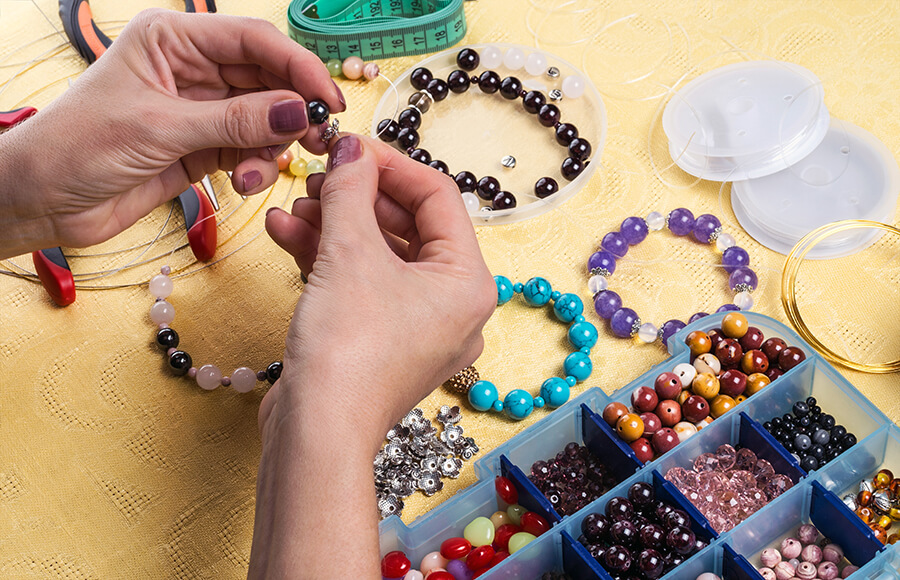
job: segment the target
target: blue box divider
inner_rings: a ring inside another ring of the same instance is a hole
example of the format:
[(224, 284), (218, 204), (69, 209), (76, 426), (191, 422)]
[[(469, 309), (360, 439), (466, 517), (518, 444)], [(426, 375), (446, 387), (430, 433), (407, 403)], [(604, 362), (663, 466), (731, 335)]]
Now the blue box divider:
[(642, 463), (638, 460), (630, 447), (608, 428), (608, 426), (601, 416), (584, 406), (582, 418), (584, 443), (588, 448), (614, 475), (619, 482), (631, 476), (636, 471), (642, 467)]
[(610, 576), (590, 554), (587, 549), (570, 535), (566, 530), (561, 531), (562, 543), (562, 558), (564, 566), (564, 571), (574, 579), (595, 580), (611, 580)]
[(790, 477), (794, 484), (798, 483), (806, 474), (792, 455), (769, 433), (758, 422), (754, 421), (745, 413), (740, 412), (740, 428), (739, 445), (754, 451), (758, 458), (767, 460), (772, 465), (776, 472)]
[(845, 506), (838, 496), (827, 490), (817, 481), (813, 481), (810, 508), (810, 519), (820, 532), (842, 547), (848, 560), (860, 566), (869, 561), (884, 547), (877, 539), (865, 523)]
[(723, 544), (723, 561), (722, 570), (724, 580), (758, 580), (761, 576), (745, 557), (736, 553), (728, 544)]
[(501, 455), (501, 474), (510, 479), (517, 490), (519, 505), (542, 516), (551, 526), (556, 524), (561, 518), (543, 494), (525, 475), (519, 468), (511, 463), (505, 456)]

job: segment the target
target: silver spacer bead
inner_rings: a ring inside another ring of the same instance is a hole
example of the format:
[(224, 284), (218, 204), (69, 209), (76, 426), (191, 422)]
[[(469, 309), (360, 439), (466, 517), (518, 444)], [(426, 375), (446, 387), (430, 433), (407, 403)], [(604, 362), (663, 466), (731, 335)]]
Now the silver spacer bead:
[(514, 156), (510, 155), (506, 155), (501, 159), (501, 163), (503, 167), (508, 168), (514, 168), (516, 165), (516, 160)]
[(330, 126), (326, 127), (321, 136), (321, 140), (326, 143), (339, 134), (339, 129), (340, 125), (339, 120), (335, 118), (332, 122)]
[(746, 284), (737, 284), (733, 289), (734, 293), (736, 294), (741, 292), (745, 292), (752, 293), (752, 292), (754, 288)]
[(548, 92), (549, 98), (553, 101), (560, 101), (563, 99), (563, 95), (561, 91), (558, 89), (553, 89)]
[(547, 69), (546, 74), (547, 78), (555, 79), (559, 77), (560, 76), (560, 72), (558, 68), (554, 66), (552, 66)]
[(480, 208), (480, 211), (483, 213), (490, 213), (493, 211), (492, 207), (488, 206), (484, 206)]
[(630, 335), (632, 336), (632, 337), (636, 335), (640, 329), (641, 325), (642, 327), (642, 322), (640, 318), (636, 318), (636, 319), (632, 326)]
[(589, 271), (593, 275), (599, 275), (608, 278), (612, 275), (611, 274), (607, 269), (603, 268), (594, 268)]
[(708, 242), (710, 243), (714, 243), (719, 237), (722, 233), (724, 229), (720, 226), (719, 226), (709, 235)]

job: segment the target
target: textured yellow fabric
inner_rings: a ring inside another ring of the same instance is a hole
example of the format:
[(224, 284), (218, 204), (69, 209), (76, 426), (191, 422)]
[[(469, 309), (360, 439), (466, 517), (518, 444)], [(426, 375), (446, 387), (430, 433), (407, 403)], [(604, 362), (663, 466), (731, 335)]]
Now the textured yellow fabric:
[[(0, 574), (5, 578), (240, 578), (246, 574), (252, 529), (255, 474), (260, 452), (255, 415), (264, 390), (241, 396), (226, 388), (210, 393), (167, 373), (152, 340), (147, 287), (80, 292), (76, 303), (64, 310), (54, 307), (38, 284), (0, 275)], [(466, 3), (470, 42), (536, 43), (585, 68), (603, 94), (609, 117), (608, 140), (592, 183), (559, 210), (517, 225), (479, 228), (478, 235), (491, 270), (521, 281), (540, 273), (560, 289), (587, 297), (584, 263), (603, 235), (626, 217), (681, 206), (718, 215), (751, 255), (760, 277), (756, 310), (785, 320), (778, 302), (782, 256), (760, 247), (736, 226), (725, 189), (711, 182), (696, 182), (671, 168), (663, 134), (656, 120), (668, 86), (724, 63), (771, 57), (801, 64), (822, 78), (831, 114), (869, 129), (897, 156), (900, 151), (900, 39), (900, 6), (896, 2), (740, 1), (481, 0)], [(279, 356), (294, 303), (303, 286), (294, 265), (261, 231), (263, 208), (303, 193), (302, 183), (283, 177), (267, 202), (242, 199), (224, 188), (220, 255), (236, 252), (217, 265), (175, 281), (176, 326), (196, 363), (214, 362), (227, 372), (243, 363), (258, 368)], [(817, 263), (802, 271), (800, 297), (813, 327), (834, 345), (844, 340), (853, 354), (884, 360), (900, 354), (897, 325), (900, 272), (894, 259), (900, 240), (884, 240), (866, 254), (835, 263)], [(646, 319), (656, 322), (714, 308), (728, 299), (724, 273), (711, 267), (719, 258), (711, 249), (662, 234), (636, 248), (612, 279), (615, 288)], [(30, 1), (0, 1), (0, 83), (10, 79), (36, 57), (48, 59), (0, 90), (0, 110), (28, 103), (40, 107), (62, 91), (84, 66), (69, 48), (62, 48), (54, 0), (35, 0), (53, 26)], [(486, 349), (477, 366), (505, 392), (514, 387), (535, 388), (544, 378), (557, 373), (566, 350), (563, 330), (545, 314), (513, 304), (499, 310), (486, 329)], [(176, 270), (192, 263), (180, 233), (165, 236), (144, 255), (145, 246), (123, 253), (152, 239), (161, 228), (177, 232), (181, 217), (163, 208), (114, 241), (72, 254), (118, 253), (70, 260), (77, 273), (116, 268), (175, 251), (167, 260)], [(659, 348), (615, 339), (602, 329), (592, 377), (574, 393), (593, 386), (612, 392), (666, 356)], [(367, 133), (385, 83), (340, 82), (351, 109), (341, 116), (343, 128)], [(464, 406), (463, 427), (486, 451), (546, 415), (542, 409), (520, 424), (470, 411)], [(849, 372), (844, 374), (895, 421), (900, 417), (896, 376), (869, 376)], [(287, 0), (218, 0), (219, 12), (265, 17), (284, 31)], [(93, 1), (94, 16), (115, 36), (116, 25), (150, 4), (181, 10), (181, 2)], [(469, 465), (434, 498), (410, 497), (403, 517), (409, 521), (475, 480)], [(87, 284), (129, 284), (147, 281), (164, 261), (160, 259)], [(431, 417), (440, 404), (462, 404), (460, 396), (438, 390), (421, 404)], [(417, 60), (413, 57), (378, 63), (393, 79)], [(28, 256), (13, 261), (30, 269)]]

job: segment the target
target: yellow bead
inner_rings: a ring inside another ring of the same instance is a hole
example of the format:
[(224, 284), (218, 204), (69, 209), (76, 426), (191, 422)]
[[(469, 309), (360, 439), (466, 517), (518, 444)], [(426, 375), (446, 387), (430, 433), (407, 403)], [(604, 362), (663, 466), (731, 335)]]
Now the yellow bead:
[(519, 532), (510, 537), (508, 545), (510, 554), (513, 554), (535, 539), (535, 536), (526, 532)]
[(896, 507), (892, 507), (889, 512), (889, 516), (893, 519), (899, 521), (900, 521), (900, 508)]
[(760, 373), (755, 373), (748, 376), (745, 392), (747, 396), (753, 395), (761, 390), (771, 382), (771, 381), (767, 375)]
[(692, 383), (692, 389), (693, 393), (702, 397), (708, 400), (714, 399), (720, 392), (720, 383), (716, 376), (710, 373), (699, 373), (694, 379)]
[(322, 161), (317, 159), (313, 159), (308, 162), (307, 167), (307, 174), (311, 175), (315, 173), (325, 173), (325, 165)]
[(746, 334), (749, 327), (749, 324), (746, 318), (743, 314), (736, 312), (730, 312), (722, 319), (722, 330), (726, 337), (738, 339), (742, 337)]
[(504, 511), (496, 511), (490, 518), (491, 521), (496, 529), (503, 525), (511, 522), (508, 514)]
[(517, 504), (513, 504), (508, 507), (507, 512), (510, 519), (510, 523), (512, 523), (516, 525), (520, 525), (521, 521), (521, 517), (527, 510), (523, 507)]
[(885, 530), (887, 530), (891, 528), (893, 521), (888, 515), (883, 515), (878, 518), (877, 525)]
[(289, 167), (291, 174), (297, 177), (306, 177), (308, 169), (308, 164), (306, 160), (301, 157), (299, 157), (290, 162)]
[(476, 518), (469, 523), (464, 529), (463, 535), (465, 539), (469, 541), (473, 546), (478, 547), (491, 544), (494, 540), (495, 532), (494, 526), (490, 519), (482, 516)]
[(729, 411), (737, 404), (733, 398), (727, 395), (722, 395), (720, 394), (713, 399), (710, 403), (710, 413), (712, 416), (717, 418)]

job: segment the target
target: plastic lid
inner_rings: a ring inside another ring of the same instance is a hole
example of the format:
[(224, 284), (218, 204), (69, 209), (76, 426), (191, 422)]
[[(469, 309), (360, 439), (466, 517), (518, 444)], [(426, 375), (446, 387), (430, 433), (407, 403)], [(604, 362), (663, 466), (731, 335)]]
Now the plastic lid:
[[(740, 225), (758, 242), (782, 254), (788, 254), (792, 248), (805, 234), (822, 225), (843, 219), (864, 219), (888, 223), (893, 220), (900, 188), (900, 167), (886, 146), (870, 133), (848, 122), (834, 120), (820, 145), (810, 154), (787, 169), (766, 177), (734, 182), (732, 186), (732, 206)], [(849, 255), (866, 248), (880, 237), (880, 231), (861, 230), (833, 236), (820, 244), (808, 254), (808, 258), (831, 258)]]
[(823, 139), (830, 123), (821, 82), (813, 73), (798, 65), (776, 61), (754, 61), (724, 66), (702, 75), (688, 83), (674, 95), (665, 108), (662, 119), (663, 129), (668, 137), (670, 154), (677, 165), (685, 171), (700, 178), (718, 181), (732, 181), (766, 176), (785, 169), (807, 156)]

